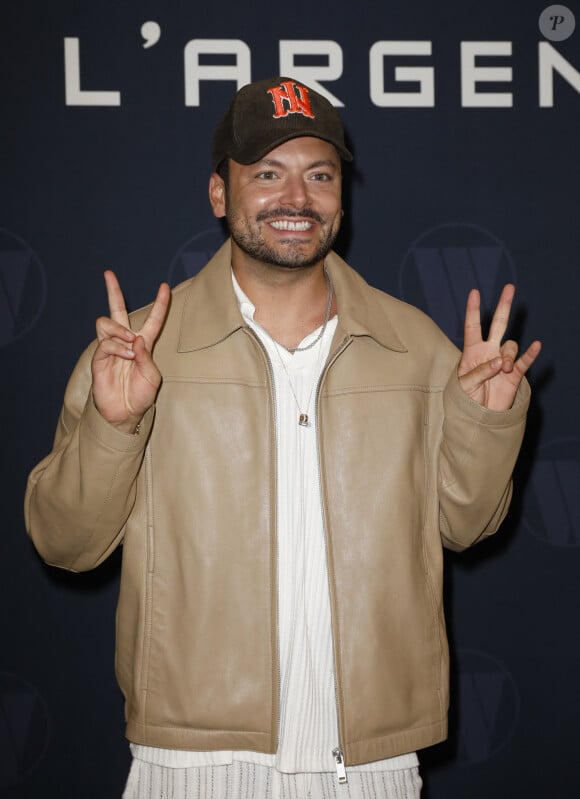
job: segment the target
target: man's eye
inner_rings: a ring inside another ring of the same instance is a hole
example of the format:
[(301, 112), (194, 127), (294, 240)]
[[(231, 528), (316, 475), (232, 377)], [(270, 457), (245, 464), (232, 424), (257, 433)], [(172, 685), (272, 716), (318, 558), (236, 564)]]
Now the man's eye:
[(332, 180), (332, 176), (330, 174), (326, 173), (316, 173), (311, 176), (312, 181), (313, 180), (318, 181), (328, 181)]
[(276, 174), (272, 171), (263, 171), (258, 174), (257, 177), (262, 180), (271, 180), (276, 178)]

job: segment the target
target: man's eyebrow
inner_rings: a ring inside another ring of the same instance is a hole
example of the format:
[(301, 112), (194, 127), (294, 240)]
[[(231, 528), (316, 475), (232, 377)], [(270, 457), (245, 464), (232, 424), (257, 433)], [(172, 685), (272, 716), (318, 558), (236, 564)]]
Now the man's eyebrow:
[(258, 166), (271, 166), (281, 168), (285, 165), (283, 163), (274, 159), (263, 158), (258, 162)]
[[(321, 159), (312, 163), (307, 166), (307, 169), (310, 169), (322, 167), (338, 167), (338, 163), (332, 159)], [(280, 168), (286, 168), (286, 164), (276, 159), (266, 158), (262, 158), (258, 163), (259, 166), (264, 166)]]
[(337, 161), (330, 159), (321, 159), (321, 160), (314, 162), (307, 168), (330, 167), (337, 167), (338, 165)]

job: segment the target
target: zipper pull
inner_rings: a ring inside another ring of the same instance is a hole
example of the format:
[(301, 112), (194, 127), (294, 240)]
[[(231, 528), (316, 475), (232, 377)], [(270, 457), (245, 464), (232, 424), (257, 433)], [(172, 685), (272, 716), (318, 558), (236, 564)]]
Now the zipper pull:
[(342, 750), (338, 747), (332, 750), (332, 754), (334, 758), (338, 779), (339, 784), (347, 783), (347, 776), (343, 756)]

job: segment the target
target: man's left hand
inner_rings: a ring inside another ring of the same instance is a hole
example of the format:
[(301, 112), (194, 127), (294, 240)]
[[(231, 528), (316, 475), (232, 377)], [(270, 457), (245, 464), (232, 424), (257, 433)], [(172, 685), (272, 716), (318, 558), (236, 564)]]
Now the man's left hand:
[(464, 347), (458, 370), (459, 382), (464, 392), (472, 399), (490, 410), (503, 411), (512, 407), (520, 382), (539, 354), (542, 342), (534, 341), (518, 359), (518, 343), (512, 340), (508, 340), (502, 343), (508, 324), (515, 288), (512, 284), (506, 284), (503, 289), (491, 323), (488, 339), (484, 340), (482, 336), (480, 309), (480, 292), (476, 289), (471, 290), (467, 301), (464, 334)]

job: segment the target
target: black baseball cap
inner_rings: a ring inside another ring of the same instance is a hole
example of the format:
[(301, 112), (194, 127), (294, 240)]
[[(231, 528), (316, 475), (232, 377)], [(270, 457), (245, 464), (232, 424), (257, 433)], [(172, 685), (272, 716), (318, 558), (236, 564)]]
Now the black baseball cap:
[(241, 164), (255, 163), (274, 148), (291, 139), (304, 136), (317, 137), (334, 145), (343, 160), (351, 161), (353, 157), (345, 145), (343, 125), (338, 112), (325, 97), (296, 80), (288, 77), (276, 77), (247, 84), (237, 92), (228, 110), (214, 131), (212, 154), (212, 168), (215, 172), (224, 159), (231, 158)]

